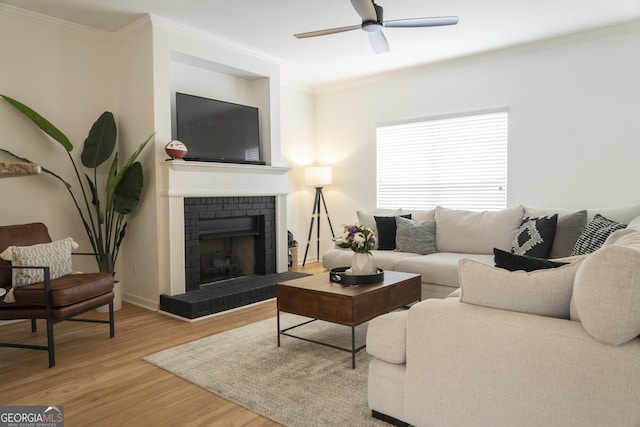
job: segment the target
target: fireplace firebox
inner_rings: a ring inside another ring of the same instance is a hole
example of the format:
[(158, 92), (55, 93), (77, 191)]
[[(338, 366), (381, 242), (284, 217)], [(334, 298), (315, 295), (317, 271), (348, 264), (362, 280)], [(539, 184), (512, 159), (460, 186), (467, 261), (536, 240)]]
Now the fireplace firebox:
[(184, 198), (185, 214), (185, 267), (186, 291), (198, 290), (200, 286), (238, 277), (272, 274), (276, 272), (275, 239), (275, 198), (267, 196), (257, 197), (226, 197)]

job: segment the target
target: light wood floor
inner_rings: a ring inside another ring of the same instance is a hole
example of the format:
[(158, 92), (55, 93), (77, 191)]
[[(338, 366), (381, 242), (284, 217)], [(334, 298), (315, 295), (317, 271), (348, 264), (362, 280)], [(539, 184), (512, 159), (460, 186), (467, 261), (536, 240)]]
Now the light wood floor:
[[(230, 329), (276, 316), (275, 299), (261, 304), (196, 322), (190, 323), (125, 303), (120, 311), (116, 312), (116, 336), (109, 340), (107, 325), (75, 322), (61, 322), (54, 327), (56, 346), (56, 367), (48, 369), (47, 352), (0, 347), (0, 406), (13, 405), (64, 405), (65, 426), (277, 426), (277, 424), (145, 362), (141, 359), (153, 353)], [(45, 324), (38, 322), (38, 333), (32, 335), (28, 321), (0, 326), (0, 341), (46, 344)], [(319, 263), (308, 263), (302, 271), (320, 274), (323, 270)], [(106, 318), (106, 314), (92, 312), (91, 316)]]

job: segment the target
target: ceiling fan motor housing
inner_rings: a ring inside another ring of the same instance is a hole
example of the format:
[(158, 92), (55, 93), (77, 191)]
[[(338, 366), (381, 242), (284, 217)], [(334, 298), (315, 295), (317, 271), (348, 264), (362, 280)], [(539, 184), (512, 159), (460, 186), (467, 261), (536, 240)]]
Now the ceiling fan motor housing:
[(367, 32), (375, 32), (383, 30), (383, 8), (377, 4), (373, 3), (376, 13), (376, 21), (368, 20), (362, 22), (362, 29)]

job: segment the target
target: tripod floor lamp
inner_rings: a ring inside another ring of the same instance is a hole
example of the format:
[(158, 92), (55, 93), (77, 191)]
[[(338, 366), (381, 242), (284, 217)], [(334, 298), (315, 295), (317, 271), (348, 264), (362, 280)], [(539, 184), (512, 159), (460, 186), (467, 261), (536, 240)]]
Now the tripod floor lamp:
[(331, 167), (325, 166), (320, 167), (309, 167), (305, 168), (305, 184), (315, 187), (315, 196), (313, 209), (308, 236), (307, 244), (303, 261), (303, 266), (305, 265), (310, 245), (314, 222), (317, 222), (317, 247), (318, 261), (320, 258), (320, 226), (321, 202), (324, 209), (332, 236), (332, 238), (335, 238), (331, 222), (326, 205), (323, 193), (323, 186), (332, 184), (332, 171)]

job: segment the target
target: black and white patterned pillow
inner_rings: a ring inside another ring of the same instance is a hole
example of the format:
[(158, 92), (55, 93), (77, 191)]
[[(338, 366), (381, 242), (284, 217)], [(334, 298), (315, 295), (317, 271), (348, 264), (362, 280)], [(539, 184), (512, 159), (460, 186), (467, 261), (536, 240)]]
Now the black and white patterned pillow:
[(512, 245), (512, 253), (519, 255), (525, 255), (540, 258), (548, 258), (552, 248), (557, 224), (558, 214), (535, 218), (524, 218)]
[(613, 232), (621, 229), (625, 229), (628, 226), (608, 219), (597, 213), (592, 220), (587, 225), (584, 232), (582, 234), (578, 239), (572, 251), (571, 256), (587, 254), (594, 252), (602, 246), (606, 240)]

